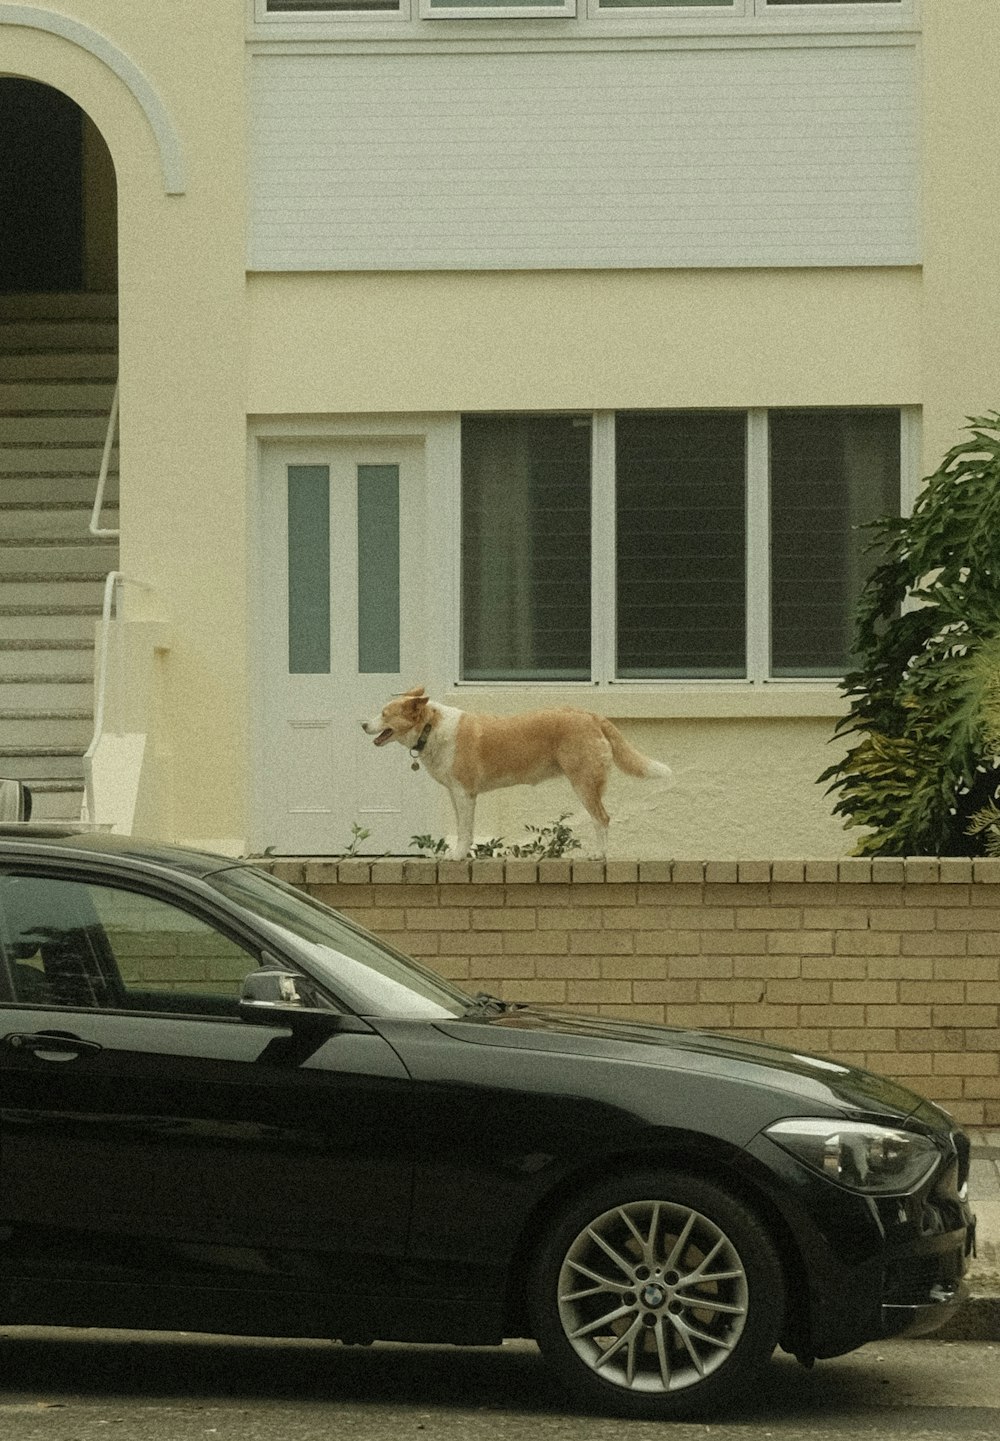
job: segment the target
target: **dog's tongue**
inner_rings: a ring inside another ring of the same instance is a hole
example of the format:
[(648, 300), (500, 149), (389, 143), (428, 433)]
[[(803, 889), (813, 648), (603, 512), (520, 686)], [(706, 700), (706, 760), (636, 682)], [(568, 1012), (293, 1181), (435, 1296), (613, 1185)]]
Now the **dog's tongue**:
[(391, 740), (393, 732), (392, 732), (391, 728), (386, 728), (375, 738), (374, 743), (377, 746), (382, 746)]

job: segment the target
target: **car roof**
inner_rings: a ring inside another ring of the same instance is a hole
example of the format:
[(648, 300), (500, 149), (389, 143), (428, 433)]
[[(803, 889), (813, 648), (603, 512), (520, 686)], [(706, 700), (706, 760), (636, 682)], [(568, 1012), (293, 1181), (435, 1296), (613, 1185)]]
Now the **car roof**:
[(0, 824), (0, 859), (66, 859), (79, 861), (87, 859), (134, 862), (181, 872), (190, 876), (200, 877), (240, 864), (240, 860), (214, 853), (76, 826), (28, 822)]

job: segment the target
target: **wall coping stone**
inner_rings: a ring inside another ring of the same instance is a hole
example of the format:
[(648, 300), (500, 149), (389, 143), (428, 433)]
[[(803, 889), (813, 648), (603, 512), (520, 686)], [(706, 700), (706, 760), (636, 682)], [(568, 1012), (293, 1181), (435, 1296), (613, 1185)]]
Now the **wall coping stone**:
[(934, 857), (878, 858), (675, 859), (670, 861), (481, 859), (461, 861), (427, 858), (295, 857), (267, 856), (249, 858), (250, 862), (290, 883), (358, 885), (376, 884), (620, 884), (653, 883), (803, 884), (839, 882), (857, 884), (1000, 884), (1000, 858)]

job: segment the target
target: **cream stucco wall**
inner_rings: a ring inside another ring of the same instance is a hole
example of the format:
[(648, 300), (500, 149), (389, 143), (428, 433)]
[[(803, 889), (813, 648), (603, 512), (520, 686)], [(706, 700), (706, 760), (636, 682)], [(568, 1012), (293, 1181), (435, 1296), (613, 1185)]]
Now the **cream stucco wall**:
[[(199, 837), (239, 848), (246, 833), (247, 754), (246, 605), (246, 460), (244, 378), (244, 7), (241, 0), (176, 0), (169, 6), (124, 5), (118, 0), (75, 0), (64, 7), (25, 7), (41, 24), (3, 25), (3, 69), (60, 88), (81, 106), (108, 144), (118, 181), (121, 414), (121, 568), (149, 589), (126, 588), (126, 613), (137, 619), (166, 618), (172, 625), (172, 645), (162, 662), (161, 702), (152, 718), (151, 741), (162, 782), (149, 810), (149, 828), (165, 835)], [(160, 103), (154, 118), (169, 121), (183, 166), (183, 194), (166, 194), (162, 151), (148, 116), (115, 68), (120, 56)], [(64, 16), (87, 28), (78, 43), (45, 27), (47, 15)]]
[(1000, 408), (1000, 236), (996, 197), (1000, 190), (1000, 38), (996, 0), (923, 0), (924, 110), (924, 336), (921, 387), (924, 410), (924, 451), (926, 468), (931, 469), (956, 440), (966, 417)]
[[(518, 274), (252, 275), (248, 285), (249, 409), (261, 415), (315, 415), (370, 411), (373, 396), (385, 412), (642, 407), (812, 405), (914, 405), (920, 396), (921, 278), (916, 270), (838, 270)], [(473, 687), (442, 693), (454, 678), (446, 655), (430, 676), (412, 677), (452, 703), (476, 710), (509, 710), (533, 704), (589, 704), (625, 721), (646, 750), (668, 761), (676, 773), (670, 786), (614, 779), (609, 796), (612, 855), (838, 855), (854, 844), (833, 816), (817, 777), (835, 756), (829, 738), (843, 702), (830, 687), (782, 685), (752, 697), (746, 687), (697, 686), (587, 695)], [(524, 823), (545, 824), (569, 810), (580, 838), (590, 846), (590, 825), (568, 788), (554, 783), (534, 790), (510, 790), (483, 797), (477, 812), (477, 835), (521, 839)], [(429, 832), (449, 835), (454, 827), (444, 796), (424, 777)], [(449, 575), (437, 574), (429, 584), (449, 587)]]
[(918, 270), (806, 270), (250, 275), (248, 407), (258, 414), (282, 412), (719, 406), (917, 404), (921, 393), (921, 278)]

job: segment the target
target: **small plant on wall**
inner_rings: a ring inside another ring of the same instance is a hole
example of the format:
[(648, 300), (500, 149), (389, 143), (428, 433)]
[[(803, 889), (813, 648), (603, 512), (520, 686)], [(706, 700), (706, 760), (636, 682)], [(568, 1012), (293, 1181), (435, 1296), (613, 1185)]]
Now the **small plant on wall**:
[(854, 741), (843, 758), (819, 777), (837, 797), (834, 809), (848, 826), (865, 829), (854, 853), (871, 856), (985, 854), (1000, 834), (1000, 482), (1000, 412), (969, 419), (970, 438), (953, 448), (924, 486), (911, 516), (875, 522), (873, 547), (882, 557), (863, 589), (856, 621), (857, 668), (842, 683), (851, 707), (835, 732)]
[[(530, 839), (524, 842), (508, 844), (502, 837), (475, 844), (472, 853), (472, 859), (498, 858), (519, 859), (559, 859), (568, 852), (581, 849), (581, 843), (567, 823), (569, 812), (562, 814), (548, 826), (526, 826)], [(448, 844), (444, 838), (435, 838), (428, 834), (411, 837), (411, 846), (426, 855), (441, 856), (447, 852)]]

